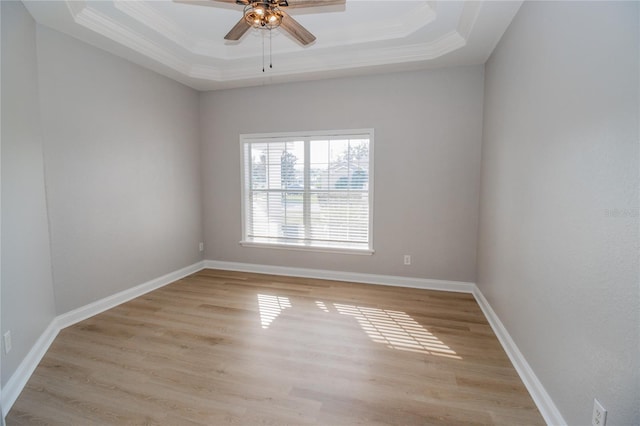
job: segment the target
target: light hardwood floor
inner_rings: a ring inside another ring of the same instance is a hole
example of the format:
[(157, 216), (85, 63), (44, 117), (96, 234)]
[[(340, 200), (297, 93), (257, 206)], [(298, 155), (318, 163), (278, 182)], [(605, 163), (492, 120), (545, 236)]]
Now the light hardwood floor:
[(536, 425), (545, 423), (472, 296), (464, 294), (211, 270), (202, 271), (61, 331), (7, 416), (7, 424), (112, 425), (137, 424), (192, 425), (388, 425), (473, 424)]

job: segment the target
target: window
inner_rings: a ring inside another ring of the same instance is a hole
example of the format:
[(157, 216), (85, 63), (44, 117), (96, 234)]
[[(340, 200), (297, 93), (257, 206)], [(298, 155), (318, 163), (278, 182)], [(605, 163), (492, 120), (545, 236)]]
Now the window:
[(243, 170), (242, 177), (243, 245), (256, 245), (372, 254), (373, 250), (371, 234), (373, 191), (373, 129), (324, 132), (315, 132), (260, 135), (240, 135)]

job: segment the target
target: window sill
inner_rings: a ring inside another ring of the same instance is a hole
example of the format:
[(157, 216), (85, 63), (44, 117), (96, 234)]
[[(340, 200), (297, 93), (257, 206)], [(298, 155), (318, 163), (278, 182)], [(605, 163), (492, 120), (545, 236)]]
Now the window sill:
[(372, 255), (376, 252), (372, 249), (343, 248), (335, 247), (323, 247), (304, 245), (285, 244), (267, 243), (263, 243), (248, 241), (240, 241), (239, 244), (244, 247), (261, 248), (271, 249), (288, 250), (302, 251), (319, 252), (337, 254), (362, 255)]

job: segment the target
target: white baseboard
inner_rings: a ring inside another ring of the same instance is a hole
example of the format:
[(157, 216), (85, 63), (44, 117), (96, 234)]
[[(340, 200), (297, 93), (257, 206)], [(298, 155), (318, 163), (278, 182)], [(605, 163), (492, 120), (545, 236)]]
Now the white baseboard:
[(2, 390), (2, 411), (5, 416), (8, 413), (42, 358), (54, 340), (60, 330), (57, 326), (55, 318), (41, 335), (8, 381), (6, 385)]
[(206, 268), (225, 270), (301, 277), (424, 289), (466, 293), (473, 294), (493, 330), (548, 425), (566, 425), (564, 419), (511, 337), (508, 332), (478, 288), (475, 283), (347, 272), (276, 266), (209, 260), (205, 260), (84, 306), (56, 317), (39, 338), (2, 390), (1, 406), (3, 415), (8, 413), (33, 372), (60, 330), (81, 321)]
[(201, 261), (194, 264), (139, 285), (109, 296), (56, 317), (59, 329), (65, 328), (126, 302), (178, 280), (203, 269), (205, 263)]
[(476, 287), (474, 283), (466, 282), (438, 280), (429, 279), (383, 275), (336, 271), (289, 267), (253, 264), (208, 260), (204, 260), (204, 268), (278, 275), (342, 281), (371, 284), (445, 291), (467, 293), (472, 293)]
[(524, 357), (499, 318), (477, 286), (473, 293), (476, 300), (501, 344), (530, 394), (542, 416), (548, 425), (559, 426), (567, 424), (558, 409)]
[(6, 386), (2, 390), (1, 407), (4, 415), (9, 412), (27, 382), (60, 330), (95, 315), (178, 280), (203, 269), (205, 263), (201, 261), (147, 282), (99, 300), (56, 317), (52, 321), (39, 338), (8, 381)]

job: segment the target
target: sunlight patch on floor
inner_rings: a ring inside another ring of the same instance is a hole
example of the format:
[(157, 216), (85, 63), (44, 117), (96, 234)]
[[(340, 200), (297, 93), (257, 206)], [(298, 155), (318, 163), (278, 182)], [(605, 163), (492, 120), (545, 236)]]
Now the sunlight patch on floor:
[(324, 302), (320, 301), (316, 301), (315, 303), (318, 308), (327, 313), (331, 312), (328, 309)]
[[(421, 325), (408, 314), (402, 311), (367, 307), (354, 305), (334, 303), (328, 305), (322, 301), (315, 301), (316, 307), (326, 313), (330, 313), (335, 309), (339, 314), (354, 317), (362, 329), (373, 342), (384, 344), (389, 348), (406, 351), (458, 359), (462, 359), (457, 353)], [(284, 310), (293, 307), (289, 297), (259, 294), (257, 296), (262, 329), (268, 329), (273, 322)]]
[(457, 359), (463, 359), (454, 351), (426, 329), (405, 312), (334, 303), (333, 305), (340, 314), (354, 317), (371, 340), (378, 343), (386, 344), (390, 348)]
[(289, 298), (271, 295), (257, 294), (261, 325), (263, 329), (267, 329), (274, 320), (286, 309), (292, 306)]

